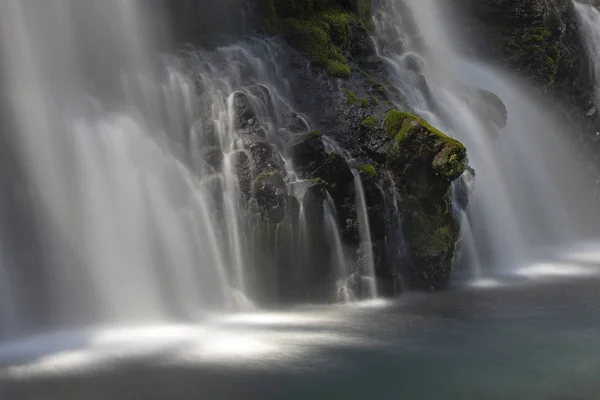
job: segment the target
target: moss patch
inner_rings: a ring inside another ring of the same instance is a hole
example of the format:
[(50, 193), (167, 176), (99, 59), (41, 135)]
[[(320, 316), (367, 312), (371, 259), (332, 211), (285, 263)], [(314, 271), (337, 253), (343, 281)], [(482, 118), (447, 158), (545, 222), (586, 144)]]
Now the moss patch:
[(562, 56), (562, 51), (557, 41), (553, 39), (551, 34), (545, 27), (530, 27), (514, 32), (511, 31), (509, 35), (505, 40), (506, 45), (509, 53), (508, 58), (511, 62), (527, 65), (531, 69), (538, 71), (549, 87), (555, 85), (557, 73)]
[[(335, 77), (345, 78), (349, 78), (351, 73), (347, 61), (343, 55), (340, 46), (335, 43), (350, 41), (348, 37), (341, 37), (345, 32), (349, 32), (349, 25), (348, 18), (343, 14), (339, 14), (334, 19), (334, 14), (326, 14), (327, 16), (314, 17), (305, 20), (297, 19), (285, 19), (283, 22), (283, 31), (286, 35), (291, 45), (296, 48), (308, 58), (316, 64), (326, 69), (329, 74)], [(327, 20), (339, 22), (341, 20), (346, 20), (346, 25), (334, 25), (333, 29)]]
[(378, 175), (377, 172), (377, 171), (373, 165), (366, 163), (368, 164), (363, 164), (359, 166), (359, 169), (361, 173), (367, 176), (371, 177), (375, 177)]
[(283, 33), (288, 39), (289, 43), (317, 65), (325, 69), (331, 76), (348, 79), (351, 74), (347, 61), (341, 52), (350, 47), (351, 36), (350, 23), (353, 21), (357, 23), (369, 24), (371, 19), (371, 0), (259, 0), (259, 13), (261, 17), (263, 29), (267, 34)]
[(385, 129), (388, 136), (394, 139), (394, 145), (388, 153), (388, 165), (396, 170), (406, 163), (427, 163), (432, 169), (434, 174), (441, 176), (445, 180), (451, 181), (457, 178), (464, 172), (467, 163), (466, 150), (463, 144), (438, 130), (422, 119), (409, 113), (392, 110), (387, 113), (385, 119)]
[(360, 104), (364, 108), (368, 108), (371, 106), (371, 102), (367, 99), (362, 97), (358, 97), (353, 91), (346, 89), (346, 99), (348, 104), (351, 105)]
[(257, 175), (254, 181), (255, 182), (259, 182), (268, 178), (272, 175), (272, 172), (268, 171), (266, 171)]
[(321, 131), (317, 130), (313, 130), (307, 134), (306, 135), (306, 139), (314, 138), (321, 139), (322, 139), (322, 135)]
[(404, 123), (407, 119), (412, 118), (417, 118), (412, 115), (405, 112), (401, 112), (397, 110), (390, 110), (385, 116), (384, 124), (386, 133), (390, 137), (394, 137), (401, 133), (405, 127)]
[(372, 129), (375, 125), (377, 122), (377, 117), (373, 115), (371, 115), (363, 120), (361, 123), (362, 126), (367, 128)]

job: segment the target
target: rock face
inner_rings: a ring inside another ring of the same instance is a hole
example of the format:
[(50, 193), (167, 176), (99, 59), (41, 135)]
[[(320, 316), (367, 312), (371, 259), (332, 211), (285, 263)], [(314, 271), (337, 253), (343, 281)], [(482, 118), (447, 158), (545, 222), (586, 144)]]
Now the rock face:
[[(472, 39), (466, 43), (467, 50), (504, 63), (508, 68), (535, 83), (541, 88), (554, 94), (571, 104), (579, 118), (584, 118), (590, 109), (593, 96), (590, 66), (586, 51), (579, 32), (576, 14), (571, 0), (451, 0), (452, 8), (459, 9), (460, 27), (464, 36)], [(600, 5), (599, 0), (583, 0), (589, 4)], [(597, 124), (592, 130), (597, 129)]]
[[(360, 244), (356, 205), (356, 191), (352, 169), (358, 172), (363, 184), (370, 228), (376, 275), (381, 293), (394, 294), (396, 278), (401, 275), (410, 287), (428, 290), (444, 289), (450, 278), (451, 268), (459, 233), (458, 223), (453, 214), (449, 196), (449, 185), (463, 173), (467, 165), (466, 151), (463, 145), (440, 132), (419, 118), (395, 108), (388, 101), (401, 102), (396, 92), (384, 85), (386, 72), (376, 56), (364, 23), (356, 12), (358, 3), (342, 2), (343, 9), (327, 7), (327, 2), (313, 9), (301, 8), (309, 1), (266, 0), (267, 31), (278, 33), (302, 54), (297, 56), (300, 107), (316, 119), (320, 130), (298, 136), (291, 142), (287, 152), (301, 178), (321, 181), (335, 204), (344, 242), (358, 249)], [(506, 107), (492, 94), (482, 93), (482, 110), (498, 127), (506, 123)], [(353, 158), (352, 165), (339, 152), (325, 153), (322, 135), (334, 138)], [(403, 220), (405, 243), (390, 242), (392, 219)], [(409, 249), (404, 260), (393, 259), (397, 246)], [(354, 261), (359, 265), (365, 260), (364, 242)], [(398, 212), (391, 211), (390, 206), (398, 197), (403, 200)], [(310, 71), (304, 68), (307, 59), (312, 62)]]
[[(510, 70), (529, 80), (543, 91), (551, 94), (560, 100), (565, 119), (569, 120), (573, 128), (568, 133), (574, 140), (585, 143), (586, 158), (600, 166), (600, 144), (597, 134), (600, 130), (600, 120), (595, 103), (595, 87), (592, 68), (579, 28), (579, 23), (572, 0), (449, 0), (449, 7), (460, 12), (455, 12), (462, 37), (471, 39), (462, 42), (464, 51), (471, 52), (503, 64)], [(579, 0), (580, 2), (600, 6), (600, 0)]]
[[(461, 175), (467, 164), (466, 151), (462, 145), (413, 115), (403, 112), (394, 105), (402, 104), (402, 94), (387, 86), (386, 71), (369, 36), (370, 0), (256, 0), (258, 24), (264, 34), (276, 37), (289, 54), (290, 90), (294, 95), (295, 112), (276, 110), (268, 89), (258, 84), (243, 87), (231, 97), (235, 138), (228, 155), (221, 150), (216, 128), (214, 137), (202, 144), (202, 166), (214, 172), (234, 172), (239, 184), (239, 212), (242, 224), (248, 224), (246, 241), (254, 253), (249, 256), (255, 264), (249, 285), (259, 287), (270, 281), (269, 294), (258, 301), (270, 302), (269, 295), (284, 301), (333, 300), (323, 287), (339, 287), (331, 241), (331, 218), (342, 239), (343, 262), (347, 264), (347, 285), (359, 297), (370, 292), (365, 274), (373, 267), (380, 295), (392, 295), (398, 292), (400, 279), (409, 287), (428, 290), (442, 289), (448, 282), (458, 236), (458, 225), (453, 215), (448, 193), (451, 183)], [(493, 97), (482, 94), (482, 112), (491, 114), (490, 120), (501, 126), (506, 111)], [(190, 0), (171, 6), (173, 13), (183, 15), (182, 31), (187, 31), (189, 19), (198, 9), (199, 2)], [(202, 30), (186, 32), (188, 37), (209, 37), (215, 27), (209, 23)], [(209, 9), (219, 14), (238, 0), (228, 0), (220, 4), (211, 1)], [(364, 233), (365, 211), (370, 235)], [(400, 226), (404, 234), (397, 235)]]
[(406, 272), (410, 281), (415, 286), (422, 289), (441, 289), (449, 282), (451, 272), (450, 268), (459, 236), (458, 222), (453, 214), (448, 194), (451, 183), (463, 173), (467, 165), (466, 149), (460, 142), (448, 137), (417, 117), (409, 114), (391, 110), (385, 117), (386, 133), (392, 138), (388, 146), (386, 165), (396, 180), (404, 200), (404, 231), (410, 254), (408, 268)]

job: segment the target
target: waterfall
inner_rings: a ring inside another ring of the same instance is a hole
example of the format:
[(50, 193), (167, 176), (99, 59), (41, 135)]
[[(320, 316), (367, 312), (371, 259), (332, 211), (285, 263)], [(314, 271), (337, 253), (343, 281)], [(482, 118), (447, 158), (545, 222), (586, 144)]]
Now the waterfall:
[[(3, 77), (11, 104), (10, 117), (15, 131), (5, 132), (24, 166), (27, 184), (33, 194), (37, 227), (42, 237), (41, 251), (45, 256), (37, 274), (24, 279), (43, 279), (39, 286), (52, 295), (46, 298), (48, 319), (57, 326), (104, 321), (119, 322), (165, 320), (177, 314), (191, 318), (206, 305), (229, 302), (225, 266), (213, 233), (215, 229), (201, 183), (169, 148), (174, 138), (189, 136), (187, 125), (192, 123), (190, 89), (193, 84), (175, 69), (156, 70), (150, 61), (155, 57), (151, 32), (146, 27), (145, 10), (141, 3), (112, 0), (83, 5), (76, 1), (58, 0), (43, 2), (9, 0), (1, 3)], [(28, 291), (14, 281), (9, 284), (19, 293)], [(16, 275), (19, 266), (2, 265), (15, 270), (8, 275)], [(29, 296), (44, 296), (40, 293), (22, 293)]]
[[(76, 0), (25, 1), (7, 0), (0, 4), (3, 99), (2, 117), (8, 122), (0, 133), (6, 151), (17, 155), (12, 169), (22, 169), (22, 177), (11, 179), (28, 200), (21, 205), (28, 217), (17, 221), (39, 235), (39, 243), (28, 237), (25, 252), (3, 244), (0, 262), (0, 312), (1, 338), (42, 330), (101, 324), (127, 324), (193, 320), (212, 310), (233, 310), (273, 301), (277, 296), (304, 299), (314, 281), (329, 282), (327, 264), (336, 259), (339, 278), (345, 277), (340, 232), (331, 207), (325, 220), (309, 216), (305, 204), (298, 204), (299, 216), (294, 214), (292, 186), (298, 183), (290, 162), (284, 159), (284, 147), (291, 137), (308, 133), (308, 123), (293, 111), (293, 97), (282, 67), (288, 61), (279, 42), (250, 38), (209, 50), (186, 50), (173, 54), (160, 53), (169, 37), (155, 27), (163, 27), (157, 2), (108, 0), (81, 3)], [(284, 183), (274, 194), (291, 206), (275, 223), (255, 218), (255, 203), (244, 200), (254, 196), (254, 181), (261, 171), (259, 163), (281, 175)], [(334, 293), (336, 281), (318, 290)], [(324, 231), (333, 245), (327, 249)], [(2, 231), (0, 238), (12, 234)]]
[(577, 14), (581, 35), (586, 46), (593, 76), (595, 101), (597, 108), (600, 104), (600, 11), (594, 6), (590, 4), (585, 4), (574, 0), (573, 2), (575, 10)]
[[(466, 145), (470, 162), (476, 173), (477, 188), (472, 195), (468, 214), (462, 214), (463, 232), (471, 235), (466, 243), (478, 251), (469, 250), (486, 270), (482, 272), (477, 265), (472, 267), (479, 274), (511, 270), (534, 260), (549, 247), (561, 247), (586, 238), (594, 228), (585, 219), (596, 219), (586, 195), (585, 173), (570, 144), (561, 134), (566, 127), (544, 103), (527, 93), (523, 83), (496, 67), (461, 56), (452, 44), (465, 38), (455, 38), (449, 16), (451, 10), (443, 10), (440, 3), (430, 0), (381, 0), (377, 2), (374, 18), (378, 52), (392, 74), (392, 82), (404, 98), (407, 107)], [(507, 115), (506, 127), (501, 118), (505, 111)]]
[(373, 250), (373, 243), (371, 235), (367, 208), (364, 189), (360, 174), (354, 169), (354, 182), (356, 194), (356, 209), (359, 225), (360, 247), (363, 259), (363, 266), (364, 270), (362, 274), (363, 278), (367, 280), (368, 297), (375, 298), (378, 296), (378, 292), (375, 271), (375, 258)]

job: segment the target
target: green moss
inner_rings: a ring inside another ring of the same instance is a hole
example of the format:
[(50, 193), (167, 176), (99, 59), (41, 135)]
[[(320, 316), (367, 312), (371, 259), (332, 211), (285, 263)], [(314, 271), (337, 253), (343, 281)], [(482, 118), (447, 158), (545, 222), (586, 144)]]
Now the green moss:
[(351, 71), (348, 65), (344, 63), (334, 60), (330, 60), (325, 64), (325, 68), (329, 74), (333, 77), (345, 79), (349, 79), (351, 75)]
[(545, 82), (549, 87), (555, 84), (562, 51), (557, 41), (545, 27), (529, 27), (517, 31), (507, 30), (505, 41), (508, 53), (508, 59), (516, 63), (527, 67), (535, 71)]
[(436, 257), (440, 255), (451, 251), (455, 246), (459, 236), (459, 230), (457, 225), (447, 213), (441, 212), (431, 214), (421, 211), (416, 220), (412, 222), (410, 231), (413, 235), (411, 241), (415, 241), (425, 256), (432, 257)]
[(346, 98), (347, 102), (349, 105), (353, 105), (358, 103), (358, 96), (352, 91), (348, 89), (346, 89)]
[(350, 14), (337, 12), (331, 10), (321, 14), (321, 19), (329, 25), (329, 30), (331, 38), (334, 44), (346, 49), (349, 45), (350, 39), (350, 22), (353, 18)]
[(365, 127), (370, 129), (374, 127), (377, 122), (377, 117), (373, 115), (371, 115), (363, 120), (361, 124)]
[(270, 177), (273, 173), (269, 171), (264, 171), (266, 172), (262, 172), (256, 176), (254, 182), (259, 182)]
[(406, 112), (401, 112), (397, 110), (390, 110), (385, 117), (385, 128), (387, 135), (401, 141), (405, 139), (407, 135), (409, 135), (413, 129), (419, 129), (421, 126), (426, 128), (430, 132), (434, 134), (446, 142), (465, 148), (464, 145), (457, 140), (446, 135), (434, 127), (424, 120), (416, 116)]
[(397, 110), (392, 110), (387, 112), (385, 117), (384, 124), (386, 133), (391, 137), (395, 137), (403, 129), (403, 125), (406, 119), (413, 117), (411, 114), (405, 112), (401, 112)]
[(375, 177), (378, 175), (376, 170), (374, 166), (371, 164), (363, 164), (359, 166), (359, 168), (360, 172), (365, 175), (371, 177)]
[(351, 72), (342, 51), (349, 48), (351, 39), (350, 22), (360, 23), (364, 26), (371, 24), (371, 0), (258, 0), (263, 29), (267, 34), (284, 33), (292, 45), (317, 65), (323, 68), (332, 76), (346, 79), (350, 77)]
[(316, 64), (324, 68), (331, 76), (347, 79), (352, 75), (347, 62), (342, 53), (342, 49), (347, 48), (350, 42), (350, 21), (353, 17), (349, 14), (331, 9), (327, 11), (313, 15), (307, 19), (292, 18), (284, 19), (282, 23), (283, 29), (291, 45), (297, 49)]
[(319, 178), (311, 178), (313, 179), (309, 179), (308, 182), (315, 185), (320, 184), (326, 184), (326, 183), (323, 179)]
[(312, 131), (305, 135), (307, 139), (314, 137), (315, 138), (322, 139), (322, 135), (321, 131), (317, 130), (312, 130)]
[(371, 106), (371, 102), (367, 99), (365, 98), (359, 97), (352, 91), (348, 89), (346, 89), (346, 95), (347, 103), (350, 105), (361, 104), (363, 108), (368, 108)]
[[(410, 157), (420, 153), (424, 149), (429, 148), (429, 154), (434, 158), (431, 165), (436, 175), (440, 175), (449, 180), (454, 180), (463, 173), (467, 163), (466, 150), (462, 143), (446, 135), (422, 119), (409, 113), (392, 110), (386, 114), (385, 127), (388, 136), (395, 139), (395, 144), (388, 153), (388, 164), (393, 165), (403, 158)], [(413, 140), (405, 145), (405, 141), (416, 134), (419, 138), (416, 142)]]

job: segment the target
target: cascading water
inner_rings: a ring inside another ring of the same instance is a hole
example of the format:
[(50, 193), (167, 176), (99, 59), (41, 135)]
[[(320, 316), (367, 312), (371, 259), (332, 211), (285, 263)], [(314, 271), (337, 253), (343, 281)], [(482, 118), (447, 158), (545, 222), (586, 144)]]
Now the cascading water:
[[(248, 39), (211, 50), (193, 50), (159, 56), (163, 38), (160, 6), (155, 2), (112, 0), (82, 3), (74, 0), (54, 0), (43, 2), (8, 0), (0, 3), (2, 45), (3, 117), (10, 122), (1, 133), (18, 160), (12, 168), (22, 170), (18, 183), (30, 201), (21, 205), (33, 221), (19, 220), (40, 237), (28, 245), (28, 252), (39, 256), (25, 267), (18, 254), (2, 254), (0, 322), (3, 336), (22, 335), (26, 332), (94, 324), (124, 324), (192, 320), (209, 311), (245, 307), (279, 298), (303, 299), (312, 296), (313, 282), (319, 282), (319, 291), (331, 296), (351, 272), (347, 265), (332, 204), (312, 203), (315, 192), (295, 190), (312, 183), (297, 180), (291, 163), (281, 157), (290, 138), (310, 132), (307, 122), (293, 111), (291, 91), (282, 70), (286, 56), (277, 42), (260, 39)], [(369, 244), (369, 224), (359, 177), (355, 179), (361, 239)], [(372, 249), (366, 252), (370, 296), (376, 294)], [(343, 300), (351, 299), (354, 295), (342, 293)]]
[[(50, 295), (46, 300), (47, 324), (56, 325), (109, 321), (120, 322), (163, 320), (176, 315), (192, 316), (208, 304), (229, 302), (225, 267), (218, 244), (212, 234), (215, 230), (206, 201), (208, 194), (184, 164), (170, 153), (169, 143), (189, 136), (187, 124), (191, 124), (191, 83), (170, 67), (164, 73), (150, 68), (153, 50), (146, 42), (152, 36), (144, 25), (145, 9), (136, 2), (107, 1), (84, 5), (73, 1), (57, 0), (48, 2), (8, 1), (1, 3), (3, 71), (14, 131), (5, 132), (24, 166), (26, 183), (33, 193), (37, 226), (42, 239), (43, 264), (25, 280), (38, 280), (41, 289), (37, 294), (18, 289), (15, 302), (29, 303), (27, 297)], [(28, 313), (18, 316), (21, 326), (31, 326)], [(19, 266), (5, 265), (11, 277), (19, 273)], [(17, 289), (19, 280), (11, 278), (8, 284)], [(159, 75), (165, 79), (161, 85)]]
[(373, 249), (373, 243), (369, 226), (368, 212), (365, 197), (364, 188), (361, 180), (360, 175), (357, 171), (353, 171), (354, 175), (354, 182), (356, 194), (356, 206), (359, 225), (359, 233), (361, 244), (361, 251), (363, 259), (363, 265), (365, 269), (362, 278), (367, 280), (368, 297), (375, 298), (378, 296), (377, 284), (375, 278), (375, 259)]
[[(463, 215), (463, 233), (472, 235), (462, 243), (470, 244), (472, 254), (468, 258), (495, 270), (524, 265), (540, 256), (548, 256), (547, 248), (567, 245), (587, 237), (593, 228), (584, 222), (586, 218), (596, 219), (586, 195), (583, 170), (571, 152), (569, 143), (561, 137), (561, 123), (543, 104), (522, 90), (522, 84), (498, 69), (483, 63), (461, 57), (453, 47), (454, 37), (446, 22), (451, 11), (430, 0), (408, 0), (402, 1), (380, 0), (375, 11), (376, 40), (379, 53), (393, 74), (393, 83), (399, 90), (410, 109), (463, 142), (468, 150), (470, 162), (476, 172), (476, 187), (471, 196), (468, 216)], [(503, 121), (504, 112), (508, 117), (505, 128)]]
[(578, 18), (580, 32), (587, 49), (594, 81), (594, 90), (596, 106), (600, 105), (600, 11), (594, 6), (590, 4), (585, 4), (574, 0), (573, 2)]

